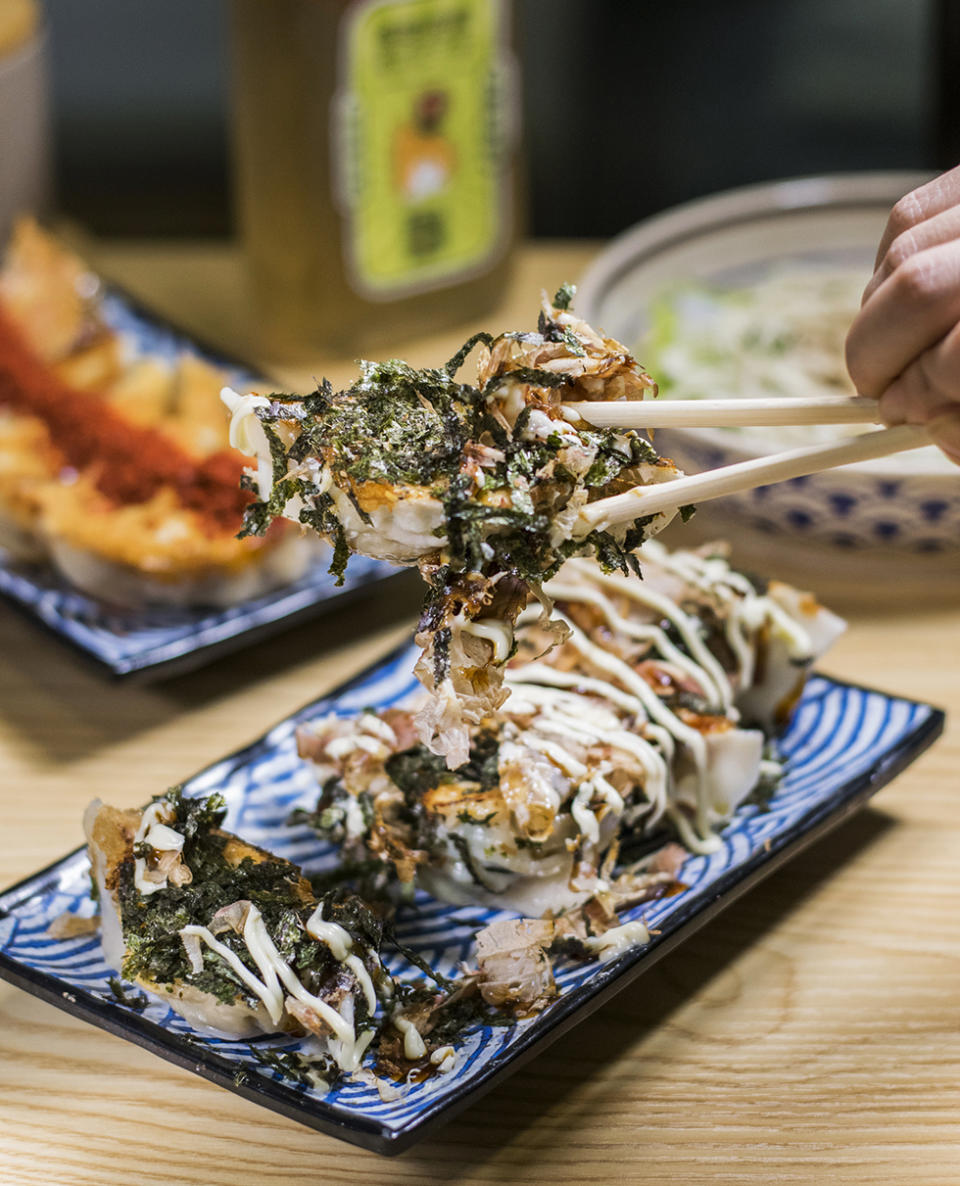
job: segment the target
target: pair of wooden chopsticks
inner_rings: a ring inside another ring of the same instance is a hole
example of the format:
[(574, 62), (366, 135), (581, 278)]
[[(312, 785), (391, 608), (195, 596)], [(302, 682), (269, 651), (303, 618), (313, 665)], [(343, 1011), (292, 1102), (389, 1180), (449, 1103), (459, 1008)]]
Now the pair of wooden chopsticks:
[[(588, 504), (579, 514), (578, 532), (603, 529), (652, 514), (840, 466), (921, 447), (930, 443), (929, 431), (923, 426), (906, 425), (869, 432), (834, 444), (803, 447), (632, 490)], [(567, 414), (598, 427), (641, 429), (678, 427), (771, 426), (878, 422), (878, 402), (862, 396), (725, 400), (576, 402), (562, 405)]]

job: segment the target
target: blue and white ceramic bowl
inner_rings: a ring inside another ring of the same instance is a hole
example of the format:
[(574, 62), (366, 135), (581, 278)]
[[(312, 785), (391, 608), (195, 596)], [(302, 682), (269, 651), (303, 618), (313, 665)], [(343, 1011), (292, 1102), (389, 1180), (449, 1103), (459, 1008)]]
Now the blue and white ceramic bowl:
[[(579, 314), (636, 349), (651, 330), (651, 310), (661, 293), (689, 283), (725, 289), (743, 288), (784, 269), (826, 267), (862, 270), (864, 284), (872, 271), (876, 248), (892, 203), (927, 178), (913, 173), (866, 173), (794, 180), (738, 189), (684, 205), (643, 222), (612, 241), (591, 265), (581, 282), (577, 304)], [(816, 547), (855, 574), (863, 574), (862, 562), (880, 557), (960, 559), (960, 472), (934, 447), (861, 463), (734, 495), (701, 506), (697, 518), (710, 531), (738, 538), (743, 534), (772, 547)], [(800, 445), (790, 428), (746, 432), (701, 428), (658, 431), (657, 447), (690, 473), (711, 469)], [(740, 394), (717, 387), (708, 393), (719, 398)]]

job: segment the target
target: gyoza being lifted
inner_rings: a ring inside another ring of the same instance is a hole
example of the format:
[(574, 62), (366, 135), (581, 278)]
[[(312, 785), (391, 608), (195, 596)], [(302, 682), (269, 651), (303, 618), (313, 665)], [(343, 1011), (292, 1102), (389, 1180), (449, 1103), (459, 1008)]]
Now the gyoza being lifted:
[[(403, 362), (363, 363), (356, 383), (337, 393), (326, 382), (308, 397), (222, 393), (232, 413), (231, 444), (258, 459), (249, 481), (260, 499), (247, 510), (246, 532), (260, 535), (278, 515), (310, 526), (335, 544), (334, 570), (341, 574), (351, 550), (419, 569), (430, 587), (417, 639), (423, 650), (416, 675), (432, 694), (416, 718), (419, 738), (454, 769), (468, 760), (471, 728), (504, 703), (503, 670), (513, 651), (513, 625), (532, 592), (543, 600), (546, 624), (550, 607), (539, 588), (569, 556), (594, 554), (605, 569), (637, 567), (633, 549), (672, 517), (663, 514), (605, 530), (582, 529), (577, 522), (581, 508), (596, 499), (678, 476), (678, 470), (636, 432), (594, 428), (562, 409), (561, 400), (635, 400), (656, 392), (656, 385), (622, 345), (597, 333), (569, 311), (572, 290), (565, 288), (543, 306), (536, 333), (477, 334), (441, 369), (415, 370)], [(476, 383), (462, 382), (456, 375), (474, 348), (480, 356)], [(562, 640), (565, 628), (554, 621), (552, 638)]]

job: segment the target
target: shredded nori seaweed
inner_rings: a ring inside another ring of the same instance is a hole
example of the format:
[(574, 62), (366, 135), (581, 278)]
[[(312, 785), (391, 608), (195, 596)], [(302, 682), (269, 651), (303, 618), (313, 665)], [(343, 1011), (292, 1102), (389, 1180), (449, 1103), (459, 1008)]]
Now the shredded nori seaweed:
[[(561, 372), (523, 367), (493, 376), (482, 389), (456, 379), (458, 370), (478, 342), (491, 347), (495, 338), (483, 332), (473, 335), (443, 367), (417, 369), (399, 360), (363, 363), (354, 384), (336, 393), (325, 379), (311, 395), (301, 398), (273, 394), (268, 406), (255, 409), (270, 444), (274, 480), (269, 498), (248, 505), (241, 535), (262, 535), (295, 496), (304, 502), (298, 519), (335, 544), (331, 570), (341, 584), (350, 549), (329, 492), (322, 492), (304, 462), (317, 457), (366, 523), (370, 515), (361, 507), (364, 484), (421, 488), (443, 504), (445, 547), (442, 557), (444, 574), (506, 572), (533, 584), (550, 578), (569, 555), (594, 552), (604, 569), (636, 570), (636, 560), (629, 555), (645, 536), (640, 521), (625, 533), (598, 530), (579, 541), (555, 542), (551, 527), (582, 484), (598, 493), (616, 483), (633, 484), (635, 467), (658, 460), (652, 445), (634, 433), (582, 427), (576, 431), (585, 449), (595, 452), (595, 459), (580, 481), (564, 467), (559, 455), (569, 443), (558, 430), (571, 431), (562, 421), (546, 441), (525, 435), (531, 409), (525, 407), (509, 430), (492, 410), (491, 398), (506, 382), (517, 381), (543, 389), (562, 387), (572, 381)], [(572, 331), (541, 314), (539, 329), (542, 340), (563, 342), (574, 357), (585, 353)], [(501, 452), (503, 459), (484, 461), (482, 488), (478, 490), (475, 466), (468, 473), (464, 463), (473, 444)], [(287, 447), (275, 426), (279, 421), (298, 422), (299, 436)], [(556, 310), (568, 310), (576, 289), (564, 284), (553, 299)], [(488, 492), (507, 492), (508, 498), (487, 497)], [(523, 340), (536, 335), (504, 335)]]
[(130, 993), (117, 976), (110, 976), (107, 982), (112, 995), (117, 1002), (139, 1013), (143, 1012), (148, 1003), (146, 995), (141, 992)]
[[(118, 891), (126, 952), (122, 972), (126, 979), (142, 978), (162, 986), (183, 981), (227, 1004), (241, 999), (256, 1008), (260, 1002), (229, 964), (210, 949), (203, 949), (203, 971), (193, 972), (178, 932), (187, 925), (208, 925), (218, 909), (240, 900), (250, 900), (258, 909), (279, 952), (310, 992), (320, 993), (343, 972), (327, 947), (308, 936), (303, 925), (317, 904), (303, 890), (299, 868), (273, 855), (259, 860), (247, 855), (235, 865), (223, 854), (232, 837), (218, 830), (226, 811), (221, 795), (191, 799), (176, 788), (156, 799), (168, 802), (175, 812), (171, 826), (185, 837), (182, 856), (194, 877), (188, 885), (169, 886), (148, 896), (141, 895), (134, 884), (134, 856), (129, 857), (118, 867)], [(381, 925), (375, 914), (354, 895), (334, 889), (322, 897), (325, 919), (342, 924), (360, 944), (358, 954), (378, 952), (382, 937)], [(240, 938), (229, 931), (218, 936), (246, 964), (250, 956)], [(383, 990), (386, 975), (375, 958), (365, 960), (376, 986)], [(366, 1005), (359, 995), (356, 1002), (358, 1024), (366, 1019)]]
[(265, 1048), (252, 1045), (248, 1048), (251, 1056), (264, 1068), (276, 1072), (300, 1086), (309, 1088), (317, 1086), (317, 1078), (324, 1080), (328, 1086), (333, 1087), (341, 1080), (342, 1072), (331, 1057), (323, 1055), (315, 1055), (307, 1056), (297, 1051)]

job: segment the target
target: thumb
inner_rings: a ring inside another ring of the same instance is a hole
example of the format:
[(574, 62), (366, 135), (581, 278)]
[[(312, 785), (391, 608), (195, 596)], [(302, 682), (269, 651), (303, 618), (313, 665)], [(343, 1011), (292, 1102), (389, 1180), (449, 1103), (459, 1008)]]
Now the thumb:
[(960, 407), (942, 411), (930, 419), (928, 426), (932, 439), (952, 461), (960, 465)]

